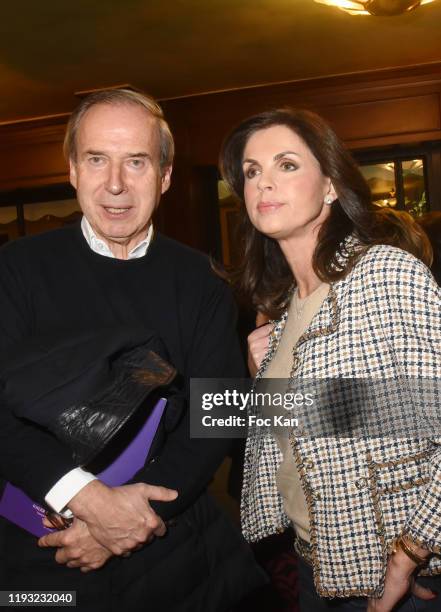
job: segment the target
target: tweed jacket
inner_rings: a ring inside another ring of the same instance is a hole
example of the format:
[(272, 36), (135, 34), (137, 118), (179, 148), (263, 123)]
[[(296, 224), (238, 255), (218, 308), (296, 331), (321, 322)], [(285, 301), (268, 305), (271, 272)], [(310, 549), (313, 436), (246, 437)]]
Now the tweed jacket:
[[(428, 548), (434, 553), (424, 574), (441, 573), (441, 437), (419, 438), (291, 437), (291, 444), (308, 504), (312, 558), (315, 584), (319, 594), (324, 597), (379, 596), (383, 593), (387, 560), (393, 540), (404, 532), (415, 542)], [(399, 376), (434, 377), (441, 375), (441, 292), (428, 269), (413, 256), (397, 248), (380, 245), (369, 248), (347, 276), (331, 285), (329, 294), (308, 328), (293, 348), (292, 377), (341, 378), (395, 378)], [(274, 438), (262, 433), (262, 428), (250, 429), (245, 454), (244, 479), (241, 508), (243, 532), (248, 541), (256, 541), (286, 528), (289, 524), (276, 483), (276, 473), (282, 457)], [(261, 377), (276, 351), (287, 317), (287, 310), (274, 325), (267, 353), (256, 376)]]

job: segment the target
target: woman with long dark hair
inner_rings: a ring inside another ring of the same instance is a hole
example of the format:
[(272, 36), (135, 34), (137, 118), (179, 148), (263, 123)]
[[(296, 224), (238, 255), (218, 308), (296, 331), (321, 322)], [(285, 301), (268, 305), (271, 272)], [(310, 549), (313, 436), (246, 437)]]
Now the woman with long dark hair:
[[(407, 251), (387, 245), (387, 221), (374, 214), (370, 191), (355, 162), (327, 123), (313, 112), (287, 109), (261, 113), (242, 122), (225, 140), (221, 154), (221, 170), (227, 183), (243, 204), (242, 236), (244, 251), (243, 264), (234, 279), (237, 287), (256, 310), (274, 319), (251, 334), (249, 341), (251, 369), (257, 370), (256, 378), (288, 379), (288, 389), (296, 378), (353, 379), (435, 378), (441, 372), (441, 293), (426, 267)], [(431, 576), (441, 572), (441, 454), (440, 439), (379, 436), (375, 438), (335, 437), (264, 435), (251, 428), (246, 447), (242, 501), (243, 534), (253, 542), (293, 525), (296, 532), (295, 548), (299, 557), (300, 603), (301, 611), (366, 609), (371, 611), (402, 610), (439, 610), (432, 587), (437, 578), (414, 578), (418, 574)]]

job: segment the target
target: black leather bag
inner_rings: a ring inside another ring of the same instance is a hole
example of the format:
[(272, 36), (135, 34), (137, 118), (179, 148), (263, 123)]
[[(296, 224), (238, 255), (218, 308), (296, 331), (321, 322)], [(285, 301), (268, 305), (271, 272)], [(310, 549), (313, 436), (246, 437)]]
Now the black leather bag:
[(48, 430), (69, 447), (78, 465), (84, 466), (95, 460), (138, 411), (143, 410), (145, 418), (157, 402), (159, 388), (164, 395), (171, 394), (170, 385), (176, 375), (176, 371), (165, 359), (167, 352), (162, 342), (153, 332), (137, 329), (109, 329), (69, 335), (56, 335), (33, 338), (17, 347), (11, 356), (0, 364), (0, 387), (1, 403), (18, 417), (31, 421)]

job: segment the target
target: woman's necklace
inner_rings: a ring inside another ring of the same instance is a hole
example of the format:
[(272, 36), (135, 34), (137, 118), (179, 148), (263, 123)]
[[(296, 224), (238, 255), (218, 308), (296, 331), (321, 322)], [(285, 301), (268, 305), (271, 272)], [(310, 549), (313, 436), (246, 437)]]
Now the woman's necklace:
[(293, 302), (295, 314), (296, 319), (299, 320), (303, 315), (303, 311), (304, 313), (305, 306), (310, 296), (305, 297), (304, 299), (300, 299), (298, 296), (298, 289), (296, 289), (293, 297), (294, 303)]
[(295, 289), (293, 297), (293, 303), (295, 316), (296, 320), (300, 320), (303, 316), (305, 309), (306, 305), (311, 301), (311, 299), (317, 292), (323, 284), (322, 282), (314, 291), (301, 300), (298, 296), (298, 288)]

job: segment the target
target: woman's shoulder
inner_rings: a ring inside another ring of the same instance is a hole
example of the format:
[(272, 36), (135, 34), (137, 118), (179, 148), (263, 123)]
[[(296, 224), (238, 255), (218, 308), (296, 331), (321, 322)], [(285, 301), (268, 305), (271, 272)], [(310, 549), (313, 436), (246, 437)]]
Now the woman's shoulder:
[(406, 262), (413, 266), (416, 263), (423, 263), (413, 255), (407, 251), (395, 246), (384, 244), (376, 244), (369, 247), (360, 259), (360, 263), (365, 262), (374, 263), (379, 262), (380, 264), (384, 264), (384, 262)]
[(407, 273), (416, 274), (423, 274), (424, 276), (431, 277), (431, 273), (425, 264), (420, 260), (410, 253), (397, 247), (383, 244), (378, 244), (370, 247), (360, 258), (354, 268), (354, 272), (369, 277), (378, 275), (383, 279), (387, 278), (392, 275), (394, 278), (401, 277)]
[(372, 293), (373, 299), (379, 299), (381, 295), (422, 293), (440, 296), (441, 292), (430, 271), (424, 263), (408, 252), (394, 246), (379, 244), (371, 247), (362, 255), (348, 276), (343, 280), (343, 284), (352, 291), (357, 290), (364, 292)]

